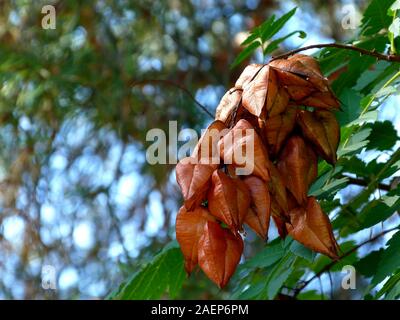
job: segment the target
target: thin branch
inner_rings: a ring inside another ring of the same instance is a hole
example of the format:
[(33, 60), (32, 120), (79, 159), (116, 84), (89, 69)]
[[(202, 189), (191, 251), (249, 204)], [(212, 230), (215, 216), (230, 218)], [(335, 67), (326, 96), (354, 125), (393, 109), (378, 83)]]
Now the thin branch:
[(345, 253), (341, 256), (340, 256), (338, 260), (335, 260), (330, 263), (323, 268), (312, 277), (309, 279), (303, 282), (302, 285), (297, 288), (295, 293), (294, 296), (295, 297), (306, 287), (313, 281), (318, 278), (324, 273), (328, 271), (339, 262), (344, 258), (348, 256), (356, 251), (361, 247), (376, 240), (386, 234), (399, 229), (399, 226), (385, 230), (373, 237), (361, 243)]
[(172, 81), (163, 79), (147, 79), (145, 80), (135, 81), (130, 84), (132, 86), (142, 86), (148, 84), (157, 84), (176, 87), (177, 88), (181, 90), (188, 95), (191, 100), (209, 116), (214, 120), (214, 116), (207, 110), (207, 108), (198, 101), (196, 99), (193, 95), (188, 89), (181, 85)]
[(271, 61), (278, 59), (284, 59), (296, 53), (307, 50), (317, 48), (323, 48), (330, 47), (354, 51), (358, 52), (363, 55), (367, 55), (372, 56), (379, 60), (383, 60), (393, 62), (400, 62), (400, 55), (395, 55), (391, 54), (387, 55), (379, 53), (374, 50), (368, 50), (351, 45), (334, 43), (329, 43), (325, 44), (316, 44), (307, 46), (292, 50), (280, 55), (273, 57)]
[[(355, 185), (366, 187), (369, 185), (369, 182), (363, 179), (350, 177), (344, 175), (344, 177), (348, 178), (348, 183)], [(390, 191), (391, 190), (391, 186), (383, 183), (378, 183), (377, 186), (378, 189), (386, 191)]]
[(328, 273), (330, 284), (330, 299), (333, 300), (334, 294), (333, 281), (332, 276), (330, 271), (328, 271)]

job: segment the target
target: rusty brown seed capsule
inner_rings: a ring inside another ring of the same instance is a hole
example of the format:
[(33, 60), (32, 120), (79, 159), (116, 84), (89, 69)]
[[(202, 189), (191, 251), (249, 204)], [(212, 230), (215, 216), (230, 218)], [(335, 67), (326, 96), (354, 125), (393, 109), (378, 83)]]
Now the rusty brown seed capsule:
[[(275, 60), (266, 65), (253, 64), (246, 67), (233, 88), (225, 94), (217, 108), (215, 120), (204, 133), (191, 156), (180, 161), (176, 167), (176, 177), (184, 199), (184, 204), (177, 215), (176, 226), (176, 235), (185, 259), (185, 269), (189, 274), (198, 265), (210, 279), (220, 287), (224, 287), (232, 276), (240, 260), (243, 249), (243, 241), (240, 234), (244, 223), (263, 239), (267, 239), (271, 215), (282, 239), (288, 234), (304, 245), (335, 260), (338, 248), (328, 216), (322, 210), (316, 199), (308, 196), (308, 189), (317, 176), (318, 155), (330, 163), (335, 164), (340, 129), (333, 112), (339, 108), (338, 101), (331, 91), (327, 80), (321, 73), (318, 62), (314, 58), (298, 54), (285, 59)], [(244, 168), (243, 157), (252, 162), (252, 171), (244, 174), (237, 170)], [(312, 107), (314, 111), (304, 110), (303, 106)], [(248, 146), (253, 146), (253, 152), (248, 152)], [(220, 158), (220, 164), (215, 164), (215, 158)]]

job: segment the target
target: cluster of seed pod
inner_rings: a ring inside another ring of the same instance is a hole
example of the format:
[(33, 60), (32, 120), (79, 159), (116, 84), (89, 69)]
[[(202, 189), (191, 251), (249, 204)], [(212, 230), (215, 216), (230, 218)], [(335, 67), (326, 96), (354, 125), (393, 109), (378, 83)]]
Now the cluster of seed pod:
[[(318, 156), (332, 164), (336, 162), (336, 152), (339, 141), (340, 128), (332, 111), (339, 109), (339, 103), (330, 88), (327, 80), (322, 74), (316, 60), (309, 56), (297, 54), (285, 59), (273, 60), (265, 65), (254, 64), (247, 66), (235, 84), (224, 96), (217, 108), (215, 120), (203, 134), (191, 156), (181, 160), (176, 167), (176, 177), (184, 198), (184, 204), (177, 215), (176, 226), (176, 235), (185, 259), (185, 269), (190, 274), (197, 265), (220, 287), (224, 287), (234, 272), (243, 252), (243, 242), (241, 234), (245, 223), (262, 238), (267, 239), (271, 216), (282, 238), (288, 234), (296, 240), (315, 251), (336, 259), (338, 247), (329, 219), (315, 198), (307, 195), (309, 188), (317, 176)], [(240, 174), (238, 170), (244, 168), (243, 157), (253, 163), (251, 173)]]

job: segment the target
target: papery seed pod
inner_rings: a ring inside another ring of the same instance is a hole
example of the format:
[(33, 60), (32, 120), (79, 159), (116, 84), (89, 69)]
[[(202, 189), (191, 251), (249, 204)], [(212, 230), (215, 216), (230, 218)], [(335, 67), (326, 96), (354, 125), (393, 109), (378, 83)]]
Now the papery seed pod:
[(305, 203), (307, 199), (307, 195), (310, 184), (314, 181), (317, 176), (317, 159), (312, 149), (306, 145), (303, 139), (299, 136), (293, 136), (287, 140), (278, 161), (277, 166), (286, 187), (293, 195), (299, 204)]
[(206, 199), (206, 194), (210, 185), (211, 180), (211, 176), (215, 169), (215, 165), (203, 164), (196, 164), (197, 160), (189, 157), (183, 159), (177, 164), (176, 169), (176, 179), (179, 186), (181, 190), (183, 197), (185, 201), (184, 204), (187, 210), (191, 210), (201, 204), (202, 201)]
[(325, 92), (314, 92), (309, 95), (303, 99), (298, 101), (298, 104), (312, 107), (325, 109), (330, 110), (338, 110), (340, 107), (340, 103), (331, 91), (329, 88), (329, 91)]
[(329, 111), (321, 110), (317, 110), (313, 112), (302, 110), (298, 112), (298, 122), (302, 130), (303, 134), (309, 141), (313, 143), (318, 153), (328, 162), (332, 164), (336, 164), (337, 158), (336, 152), (340, 139), (340, 128), (338, 123), (334, 114)]
[(280, 173), (275, 166), (275, 165), (270, 162), (269, 165), (270, 179), (268, 183), (268, 188), (272, 199), (276, 201), (277, 206), (279, 206), (281, 210), (284, 214), (288, 214), (288, 204), (286, 188), (282, 177)]
[(327, 79), (323, 76), (321, 72), (317, 61), (312, 57), (301, 54), (296, 54), (286, 59), (282, 59), (274, 60), (270, 62), (270, 66), (296, 75), (310, 82), (317, 89), (322, 92), (327, 91), (328, 89), (328, 84)]
[(242, 225), (244, 221), (251, 203), (251, 195), (248, 186), (241, 180), (237, 178), (233, 180), (236, 185), (237, 195), (236, 203), (237, 201), (238, 211), (238, 226), (240, 231), (242, 231)]
[[(281, 238), (285, 238), (287, 234), (315, 251), (336, 259), (338, 247), (329, 220), (314, 197), (307, 197), (309, 187), (317, 175), (317, 153), (331, 163), (335, 163), (340, 130), (334, 114), (328, 110), (339, 108), (339, 103), (329, 87), (328, 81), (322, 74), (317, 61), (309, 56), (297, 54), (285, 59), (272, 60), (268, 65), (250, 65), (242, 72), (234, 87), (224, 95), (216, 111), (216, 120), (207, 128), (191, 156), (180, 161), (176, 169), (177, 180), (186, 201), (177, 216), (176, 232), (185, 258), (185, 269), (190, 273), (198, 262), (206, 275), (220, 287), (225, 286), (234, 272), (243, 251), (243, 241), (238, 232), (242, 230), (242, 224), (246, 223), (263, 239), (267, 238), (271, 215), (274, 220)], [(224, 165), (206, 163), (216, 155), (216, 149)], [(303, 105), (317, 108), (314, 112), (299, 110)], [(214, 128), (219, 137), (212, 139), (211, 133)], [(199, 205), (206, 199), (207, 208)], [(224, 223), (229, 228), (223, 228), (220, 222)]]
[(296, 115), (296, 108), (288, 107), (284, 113), (277, 115), (266, 120), (263, 132), (264, 132), (268, 145), (268, 149), (270, 156), (275, 157), (277, 156), (284, 142), (287, 137), (293, 130), (295, 125)]
[(234, 180), (220, 170), (216, 170), (212, 176), (212, 184), (210, 188), (207, 196), (208, 202), (208, 207), (211, 214), (219, 220), (225, 223), (230, 229), (234, 231), (238, 230), (239, 224), (239, 210), (237, 200), (237, 186)]
[(297, 102), (302, 100), (316, 91), (316, 89), (313, 84), (304, 79), (297, 75), (287, 71), (276, 68), (273, 68), (275, 71), (279, 80), (280, 84), (284, 86), (291, 99)]
[(296, 208), (290, 211), (290, 223), (286, 223), (286, 227), (289, 233), (293, 238), (312, 250), (326, 255), (334, 259), (338, 258), (337, 252), (338, 246), (333, 234), (332, 228), (329, 219), (325, 213), (323, 213), (320, 206), (314, 197), (309, 197), (306, 206)]
[(242, 106), (244, 105), (240, 105), (238, 109), (235, 117), (233, 122), (232, 123), (232, 127), (233, 127), (241, 120), (245, 120), (250, 123), (250, 124), (254, 129), (260, 136), (259, 123), (259, 118), (250, 113), (247, 109)]
[(218, 223), (208, 221), (204, 227), (204, 232), (199, 240), (198, 253), (198, 259), (199, 265), (206, 275), (210, 279), (221, 288), (225, 287), (235, 270), (240, 260), (243, 250), (243, 241), (239, 234), (234, 234), (227, 229), (222, 228)]
[(237, 88), (232, 88), (223, 96), (219, 104), (216, 109), (215, 119), (221, 121), (227, 125), (231, 122), (232, 118), (234, 115), (235, 110), (237, 110), (240, 104), (242, 96), (242, 90), (236, 89)]
[(289, 100), (289, 96), (284, 88), (279, 87), (278, 80), (275, 71), (267, 66), (260, 70), (254, 79), (243, 88), (242, 101), (243, 105), (249, 112), (258, 117), (265, 120), (267, 116), (272, 116), (283, 112), (286, 108)]
[(216, 219), (210, 214), (206, 208), (202, 207), (198, 207), (191, 211), (187, 211), (184, 206), (179, 209), (176, 219), (176, 238), (179, 244), (185, 259), (185, 269), (188, 274), (191, 273), (198, 263), (198, 243), (200, 238), (204, 231), (204, 226), (207, 221), (216, 221)]
[(264, 65), (258, 64), (249, 64), (243, 71), (237, 80), (235, 84), (235, 88), (243, 89), (250, 81), (252, 81), (257, 74), (263, 66)]
[(249, 169), (248, 175), (252, 174), (260, 177), (265, 181), (269, 181), (268, 162), (269, 164), (268, 154), (259, 136), (255, 131), (253, 126), (247, 121), (242, 119), (233, 127), (229, 133), (224, 136), (224, 138), (219, 141), (218, 145), (220, 152), (221, 159), (227, 164), (234, 164), (237, 168)]
[(248, 212), (244, 220), (244, 223), (248, 225), (261, 239), (266, 240), (268, 231), (262, 225), (258, 216), (252, 208), (249, 208)]
[(280, 206), (279, 206), (274, 198), (271, 198), (271, 215), (274, 221), (276, 227), (278, 231), (279, 235), (282, 239), (285, 239), (288, 233), (286, 226), (286, 222), (289, 221), (289, 218), (285, 216), (285, 214)]
[(220, 159), (219, 155), (218, 144), (219, 140), (226, 134), (230, 131), (229, 130), (222, 121), (217, 120), (212, 122), (204, 132), (194, 149), (191, 157), (198, 159), (198, 162), (204, 164), (212, 164), (216, 170), (220, 163)]
[(271, 212), (271, 200), (269, 192), (266, 183), (261, 179), (257, 177), (253, 176), (249, 176), (244, 179), (244, 182), (247, 186), (250, 192), (251, 200), (251, 205), (253, 209), (250, 209), (244, 220), (262, 239), (267, 239)]
[(237, 230), (241, 230), (241, 226), (250, 205), (250, 193), (245, 183), (239, 179), (230, 177), (220, 170), (216, 170), (213, 174), (212, 179), (212, 185), (208, 193), (208, 206), (210, 213), (218, 219), (226, 224), (233, 232), (237, 232)]

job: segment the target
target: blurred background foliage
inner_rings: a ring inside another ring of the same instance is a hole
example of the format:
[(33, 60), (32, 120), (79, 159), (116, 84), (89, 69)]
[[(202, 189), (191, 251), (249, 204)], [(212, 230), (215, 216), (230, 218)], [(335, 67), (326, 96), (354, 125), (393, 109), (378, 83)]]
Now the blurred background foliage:
[[(230, 66), (241, 50), (240, 45), (252, 28), (260, 24), (274, 13), (280, 15), (297, 5), (299, 9), (288, 26), (291, 31), (300, 29), (308, 32), (305, 40), (296, 37), (284, 42), (274, 54), (302, 45), (334, 41), (342, 42), (355, 36), (355, 30), (342, 28), (343, 5), (352, 4), (359, 15), (367, 6), (366, 1), (347, 1), (173, 0), (157, 1), (137, 0), (43, 1), (11, 0), (0, 2), (0, 298), (102, 298), (148, 261), (174, 237), (174, 219), (181, 200), (175, 181), (172, 165), (150, 165), (145, 162), (146, 134), (150, 128), (160, 128), (168, 132), (168, 120), (178, 121), (178, 128), (203, 128), (210, 120), (195, 102), (195, 98), (213, 114), (221, 96), (234, 82), (248, 60), (231, 71)], [(199, 272), (185, 282), (179, 298), (224, 298), (228, 294), (217, 289)], [(42, 5), (52, 4), (56, 9), (56, 30), (41, 29)], [(42, 265), (54, 266), (57, 276), (57, 290), (42, 290)], [(264, 245), (250, 234), (247, 241), (255, 241), (245, 254), (251, 256)], [(257, 51), (251, 59), (260, 63), (264, 57)], [(357, 99), (357, 94), (346, 92), (348, 99)], [(329, 71), (329, 58), (324, 68)]]

